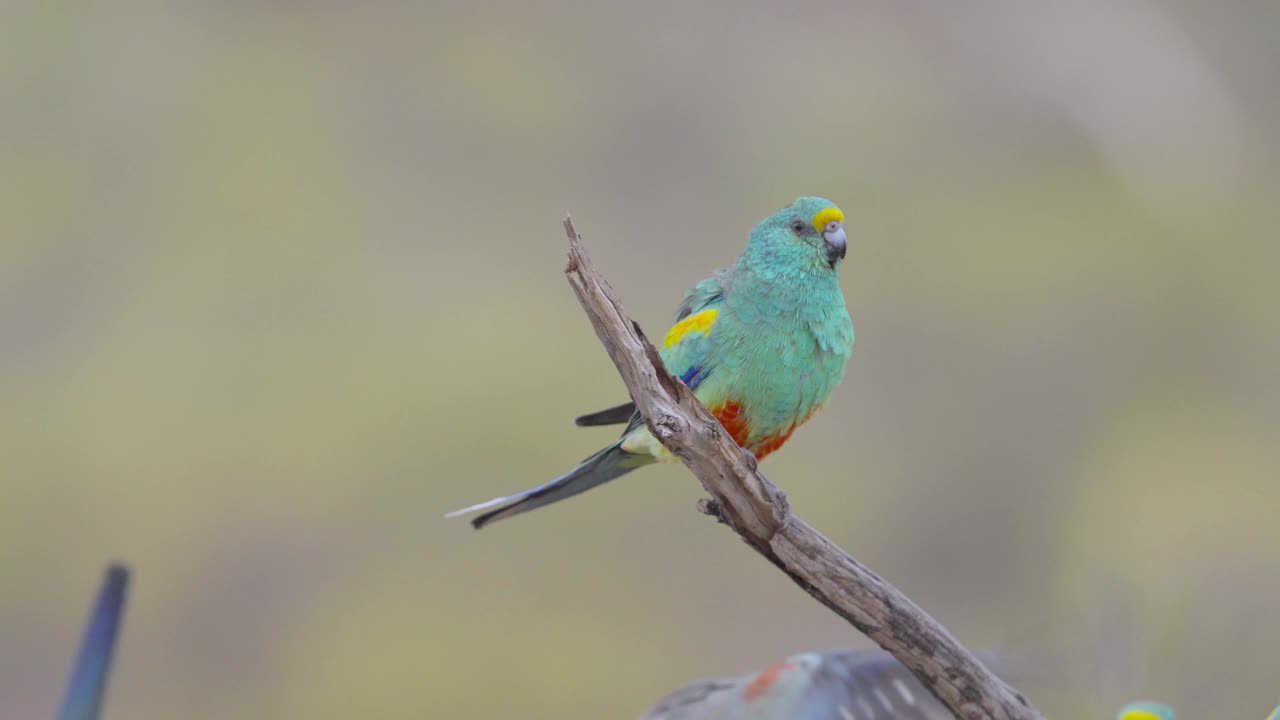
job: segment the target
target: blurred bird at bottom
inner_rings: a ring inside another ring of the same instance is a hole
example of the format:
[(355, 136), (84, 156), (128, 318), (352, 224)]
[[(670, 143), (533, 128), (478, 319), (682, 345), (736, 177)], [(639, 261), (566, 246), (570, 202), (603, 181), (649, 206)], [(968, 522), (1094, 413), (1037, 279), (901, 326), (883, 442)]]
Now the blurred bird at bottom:
[[(1128, 704), (1117, 714), (1117, 720), (1176, 720), (1176, 714), (1173, 708), (1159, 703), (1145, 701)], [(1280, 707), (1276, 707), (1265, 720), (1280, 720)]]
[(951, 720), (954, 716), (902, 665), (886, 652), (849, 650), (824, 653), (807, 653), (796, 655), (762, 672), (738, 677), (698, 682), (676, 691), (661, 700), (642, 720), (885, 720)]
[(107, 685), (110, 667), (125, 604), (129, 577), (128, 569), (119, 565), (112, 565), (107, 570), (80, 645), (56, 720), (98, 720)]
[(1176, 714), (1172, 708), (1162, 704), (1146, 701), (1130, 703), (1122, 708), (1117, 715), (1117, 720), (1175, 720)]
[[(885, 651), (845, 651), (798, 654), (761, 672), (735, 677), (697, 682), (668, 694), (640, 720), (951, 720), (955, 717), (902, 665)], [(1145, 700), (1125, 705), (1116, 716), (1117, 720), (1176, 720), (1174, 708)], [(1266, 720), (1280, 720), (1279, 706)]]

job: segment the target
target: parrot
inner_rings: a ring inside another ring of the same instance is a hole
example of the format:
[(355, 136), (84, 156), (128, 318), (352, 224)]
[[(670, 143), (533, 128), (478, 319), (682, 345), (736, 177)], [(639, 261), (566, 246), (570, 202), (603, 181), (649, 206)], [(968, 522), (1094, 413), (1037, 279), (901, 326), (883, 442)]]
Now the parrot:
[[(662, 698), (641, 720), (952, 720), (955, 716), (922, 685), (909, 670), (886, 652), (873, 649), (799, 653), (761, 672), (693, 683)], [(1177, 720), (1173, 707), (1143, 700), (1123, 706), (1115, 720)], [(1008, 670), (1007, 663), (989, 655), (983, 660), (1003, 674)], [(1279, 707), (1266, 720), (1280, 720)]]
[(698, 682), (668, 694), (640, 720), (890, 720), (951, 720), (954, 716), (902, 665), (886, 651), (843, 650), (823, 653), (810, 652), (795, 655), (761, 672), (738, 677)]
[[(1147, 701), (1130, 703), (1123, 708), (1117, 716), (1117, 720), (1176, 720), (1176, 713), (1172, 707), (1158, 703)], [(1280, 720), (1280, 707), (1276, 707), (1266, 720)]]
[(111, 565), (107, 570), (90, 617), (57, 715), (55, 720), (97, 720), (100, 714), (115, 645), (127, 596), (130, 573), (123, 565)]
[[(801, 197), (760, 223), (749, 234), (745, 249), (730, 267), (719, 269), (686, 292), (658, 352), (667, 370), (682, 381), (711, 412), (737, 444), (761, 460), (784, 445), (794, 431), (823, 406), (844, 377), (854, 342), (854, 330), (837, 275), (847, 246), (843, 211), (830, 201), (819, 197)], [(576, 426), (626, 424), (620, 438), (563, 475), (543, 485), (448, 513), (449, 518), (483, 511), (470, 521), (475, 528), (569, 498), (655, 462), (673, 462), (672, 456), (650, 432), (632, 401), (575, 419)]]
[(1175, 720), (1176, 714), (1173, 708), (1159, 703), (1147, 701), (1141, 701), (1128, 704), (1120, 710), (1117, 716), (1117, 720)]

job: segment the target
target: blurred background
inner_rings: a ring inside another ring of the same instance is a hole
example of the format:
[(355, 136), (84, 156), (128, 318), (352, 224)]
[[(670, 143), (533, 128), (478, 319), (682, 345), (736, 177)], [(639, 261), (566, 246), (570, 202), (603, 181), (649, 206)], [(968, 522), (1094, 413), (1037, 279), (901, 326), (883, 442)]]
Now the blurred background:
[(738, 254), (752, 225), (803, 193), (829, 197), (847, 212), (851, 248), (841, 276), (859, 337), (847, 378), (823, 413), (764, 466), (802, 516), (909, 594), (971, 646), (1036, 659), (1021, 686), (1052, 717), (1109, 717), (1124, 700), (1155, 695), (1189, 718), (1259, 718), (1279, 701), (1280, 289), (1276, 284), (1280, 214), (1280, 5), (1261, 1), (888, 2), (532, 3), (142, 2), (119, 4), (4, 4), (0, 21), (0, 717), (35, 718), (51, 714), (103, 564), (124, 559), (137, 571), (106, 714), (115, 718), (630, 718), (691, 679), (756, 670), (793, 653), (868, 643), (693, 507), (701, 489), (682, 467), (663, 467), (478, 533), (443, 512), (549, 480), (614, 437), (615, 429), (574, 429), (571, 417), (625, 400), (625, 391), (564, 281), (563, 211), (571, 209), (596, 261), (650, 337), (663, 333), (683, 290)]

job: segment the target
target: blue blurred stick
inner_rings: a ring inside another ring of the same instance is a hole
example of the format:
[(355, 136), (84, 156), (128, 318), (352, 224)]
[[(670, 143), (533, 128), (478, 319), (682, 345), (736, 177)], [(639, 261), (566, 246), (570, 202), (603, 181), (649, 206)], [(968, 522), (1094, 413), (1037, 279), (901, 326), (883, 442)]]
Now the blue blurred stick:
[(111, 662), (125, 604), (129, 575), (128, 569), (121, 565), (112, 565), (108, 569), (84, 634), (60, 708), (56, 716), (56, 720), (97, 720), (106, 688)]

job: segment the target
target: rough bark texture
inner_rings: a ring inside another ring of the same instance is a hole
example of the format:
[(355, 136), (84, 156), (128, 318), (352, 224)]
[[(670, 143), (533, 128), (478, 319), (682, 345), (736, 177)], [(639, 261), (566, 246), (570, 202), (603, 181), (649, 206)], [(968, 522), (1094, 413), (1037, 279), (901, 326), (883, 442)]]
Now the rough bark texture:
[(657, 352), (636, 323), (628, 318), (612, 289), (591, 264), (570, 217), (563, 222), (569, 239), (567, 278), (651, 431), (669, 450), (684, 461), (712, 498), (699, 502), (699, 509), (718, 518), (817, 600), (841, 616), (908, 667), (930, 691), (960, 719), (1043, 719), (1041, 714), (1024, 697), (993, 674), (937, 622), (895, 588), (790, 512), (787, 496), (758, 471), (754, 455), (738, 447), (709, 412), (679, 380), (668, 374)]

